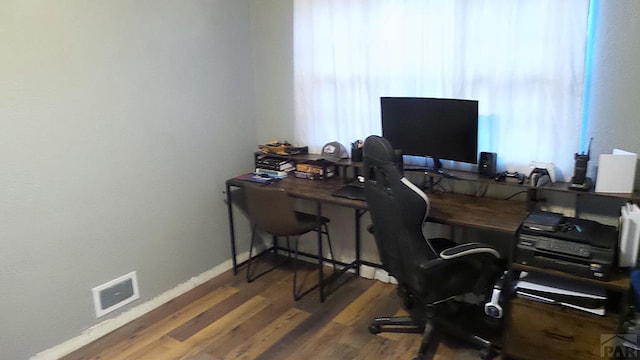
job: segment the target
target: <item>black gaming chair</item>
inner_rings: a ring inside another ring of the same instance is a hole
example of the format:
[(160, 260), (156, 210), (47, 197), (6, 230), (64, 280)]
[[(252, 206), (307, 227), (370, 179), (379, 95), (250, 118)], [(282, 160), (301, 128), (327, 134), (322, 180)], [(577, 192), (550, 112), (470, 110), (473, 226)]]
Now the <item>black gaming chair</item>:
[[(475, 243), (458, 244), (442, 238), (426, 239), (423, 233), (423, 226), (429, 210), (429, 201), (426, 194), (406, 179), (398, 167), (393, 148), (387, 140), (378, 136), (369, 136), (364, 143), (364, 161), (365, 191), (372, 222), (371, 232), (373, 233), (382, 265), (398, 282), (398, 294), (402, 296), (411, 316), (407, 317), (377, 317), (368, 329), (374, 334), (382, 331), (423, 332), (423, 340), (416, 359), (423, 359), (434, 354), (439, 336), (441, 330), (470, 340), (482, 349), (481, 357), (490, 358), (495, 355), (496, 347), (490, 342), (473, 334), (467, 334), (454, 324), (446, 320), (453, 317), (456, 308), (451, 300), (464, 294), (475, 293), (486, 299), (491, 291), (496, 280), (503, 274), (504, 264), (498, 252), (485, 244)], [(476, 306), (480, 314), (482, 306)]]

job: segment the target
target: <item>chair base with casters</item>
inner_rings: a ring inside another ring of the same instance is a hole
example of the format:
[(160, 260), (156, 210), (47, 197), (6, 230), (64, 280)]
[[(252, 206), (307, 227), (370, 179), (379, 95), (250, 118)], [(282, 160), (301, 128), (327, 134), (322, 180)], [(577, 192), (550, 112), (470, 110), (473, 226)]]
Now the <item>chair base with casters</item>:
[[(334, 274), (336, 270), (335, 261), (328, 229), (328, 218), (294, 210), (293, 201), (283, 189), (266, 186), (246, 186), (246, 190), (249, 219), (252, 224), (252, 233), (247, 266), (247, 281), (251, 282), (261, 276), (290, 261), (292, 251), (289, 238), (293, 237), (295, 241), (293, 273), (293, 297), (296, 301), (312, 291), (319, 288), (320, 300), (324, 301), (324, 289), (325, 283), (323, 269), (324, 258), (322, 248), (323, 237), (326, 237), (333, 266)], [(301, 292), (298, 288), (298, 276), (299, 242), (301, 236), (315, 231), (318, 236), (317, 244), (318, 252), (318, 283)], [(287, 258), (255, 276), (252, 272), (252, 264), (256, 258), (265, 255), (265, 251), (253, 257), (253, 250), (260, 232), (270, 235), (275, 239), (273, 249), (277, 254), (278, 248), (277, 243), (278, 239), (284, 237), (287, 242)]]
[[(479, 349), (479, 359), (488, 360), (492, 359), (498, 355), (500, 351), (500, 347), (495, 345), (488, 337), (483, 337), (476, 334), (471, 334), (465, 329), (451, 321), (441, 320), (452, 314), (447, 308), (452, 305), (449, 303), (442, 303), (437, 305), (427, 306), (427, 310), (421, 309), (408, 309), (412, 316), (382, 317), (376, 317), (369, 326), (369, 332), (374, 335), (383, 332), (408, 333), (418, 333), (422, 334), (422, 340), (416, 356), (414, 360), (430, 359), (434, 357), (437, 351), (439, 345), (444, 336), (449, 335), (455, 339), (474, 346)], [(421, 314), (416, 315), (417, 311)], [(491, 333), (491, 329), (487, 332)]]
[[(492, 311), (487, 311), (487, 304), (496, 305), (505, 281), (505, 277), (490, 276), (485, 279), (479, 277), (479, 282), (486, 285), (487, 279), (498, 278), (490, 289), (486, 286), (477, 289), (479, 294), (468, 294), (476, 302), (465, 302), (462, 296), (448, 298), (430, 303), (424, 303), (407, 288), (400, 283), (397, 288), (397, 294), (402, 300), (404, 308), (409, 312), (409, 316), (383, 317), (375, 317), (369, 326), (369, 332), (374, 335), (383, 332), (408, 333), (423, 333), (421, 344), (415, 360), (431, 359), (435, 354), (441, 339), (447, 335), (478, 348), (480, 359), (487, 360), (492, 359), (500, 353), (500, 348), (490, 339), (499, 337), (502, 326), (502, 312), (498, 315)], [(503, 269), (503, 263), (497, 263), (493, 271), (487, 273), (499, 274)], [(447, 239), (431, 239), (441, 247), (446, 243)], [(485, 293), (492, 293), (488, 302)], [(464, 329), (459, 323), (465, 323)], [(472, 327), (476, 331), (468, 331)]]

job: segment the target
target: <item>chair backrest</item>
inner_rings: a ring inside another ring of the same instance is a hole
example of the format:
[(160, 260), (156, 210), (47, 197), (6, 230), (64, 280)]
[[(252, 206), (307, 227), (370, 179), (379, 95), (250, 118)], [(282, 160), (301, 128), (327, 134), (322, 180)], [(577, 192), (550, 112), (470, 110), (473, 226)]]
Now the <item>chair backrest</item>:
[(424, 268), (429, 262), (438, 258), (437, 254), (423, 234), (423, 225), (429, 210), (429, 202), (426, 194), (408, 181), (402, 174), (398, 168), (395, 159), (397, 155), (388, 141), (380, 136), (369, 136), (364, 143), (364, 162), (365, 190), (368, 207), (374, 227), (374, 236), (383, 267), (400, 282), (414, 288), (420, 288), (417, 268)]
[(248, 184), (244, 187), (246, 194), (247, 207), (249, 218), (251, 223), (261, 230), (272, 235), (281, 236), (288, 236), (297, 234), (299, 228), (295, 210), (294, 201), (284, 189), (273, 187)]

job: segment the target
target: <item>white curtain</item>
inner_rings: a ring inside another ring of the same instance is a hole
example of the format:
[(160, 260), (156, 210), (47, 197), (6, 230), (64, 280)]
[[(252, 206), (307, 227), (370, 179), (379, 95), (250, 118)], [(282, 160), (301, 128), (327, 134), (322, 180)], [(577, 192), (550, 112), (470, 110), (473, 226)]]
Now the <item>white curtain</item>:
[(578, 151), (581, 120), (589, 5), (587, 0), (294, 0), (294, 42), (296, 130), (295, 141), (317, 152), (324, 143), (336, 140), (346, 145), (356, 139), (362, 139), (371, 134), (381, 134), (380, 96), (405, 96), (473, 99), (479, 101), (479, 151), (497, 152), (501, 169), (527, 171), (531, 161), (554, 162), (564, 178), (570, 177), (573, 170), (573, 154)]

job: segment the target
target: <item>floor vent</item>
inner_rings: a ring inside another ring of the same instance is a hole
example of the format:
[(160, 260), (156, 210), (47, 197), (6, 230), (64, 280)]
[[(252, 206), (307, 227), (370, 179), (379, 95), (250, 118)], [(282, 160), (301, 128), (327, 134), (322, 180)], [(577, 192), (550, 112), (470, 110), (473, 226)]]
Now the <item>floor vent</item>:
[(96, 317), (100, 317), (125, 305), (130, 303), (139, 298), (139, 291), (137, 281), (137, 276), (135, 271), (134, 271), (127, 274), (103, 284), (93, 288), (92, 290), (96, 315)]

